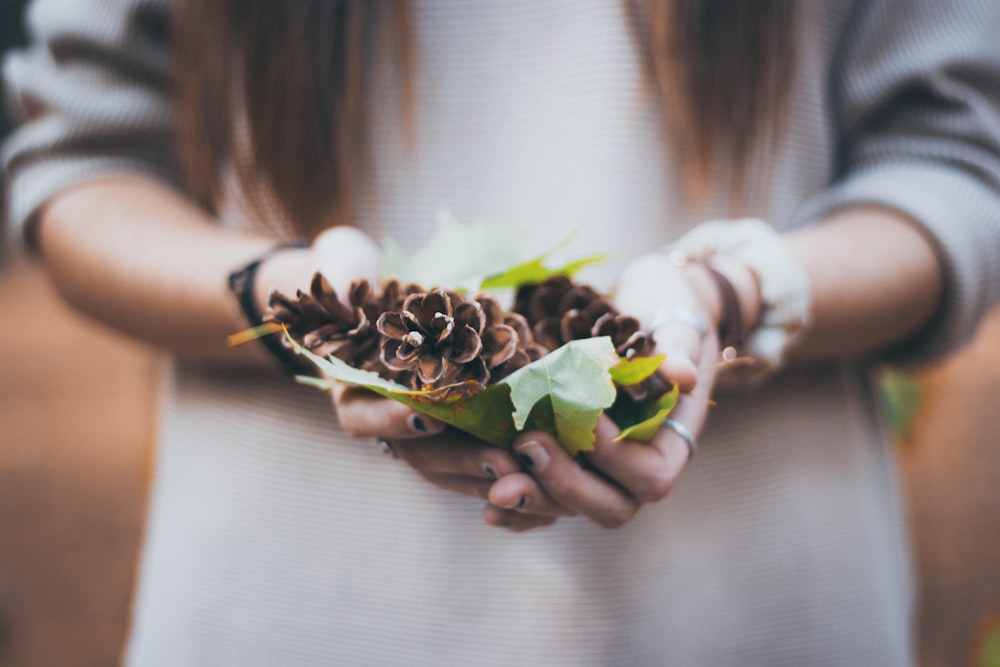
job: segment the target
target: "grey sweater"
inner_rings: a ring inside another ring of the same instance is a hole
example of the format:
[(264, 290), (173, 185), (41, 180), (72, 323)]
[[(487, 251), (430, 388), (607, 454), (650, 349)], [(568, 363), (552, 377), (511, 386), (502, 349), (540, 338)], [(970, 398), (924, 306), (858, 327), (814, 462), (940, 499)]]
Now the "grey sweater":
[[(324, 396), (265, 373), (232, 373), (179, 364), (166, 382), (157, 469), (128, 655), (131, 665), (909, 665), (912, 598), (903, 511), (864, 364), (832, 364), (786, 371), (752, 393), (720, 394), (697, 456), (667, 500), (648, 506), (622, 530), (608, 533), (577, 519), (522, 536), (497, 532), (479, 522), (479, 502), (434, 489), (410, 470), (342, 434)], [(617, 257), (594, 282), (609, 285), (620, 262), (694, 225), (675, 203), (673, 166), (656, 135), (655, 108), (637, 92), (639, 71), (616, 3), (508, 1), (492, 3), (417, 0), (417, 30), (421, 51), (415, 145), (405, 148), (392, 121), (393, 92), (381, 90), (376, 143), (379, 201), (357, 214), (360, 227), (388, 232), (410, 249), (428, 236), (434, 208), (446, 203), (462, 221), (489, 218), (531, 231), (537, 248), (566, 235), (560, 221), (572, 219), (579, 251), (612, 250)], [(1000, 290), (1000, 12), (990, 0), (845, 1), (803, 3), (800, 56), (783, 147), (771, 162), (772, 186), (738, 214), (759, 216), (784, 229), (809, 224), (836, 207), (873, 202), (903, 211), (933, 239), (946, 271), (946, 296), (932, 326), (893, 354), (922, 361), (965, 342)], [(33, 47), (5, 62), (6, 85), (27, 121), (4, 148), (12, 229), (20, 230), (49, 196), (63, 188), (113, 171), (136, 170), (176, 183), (165, 18), (170, 2), (147, 0), (47, 0), (32, 8)], [(724, 192), (715, 193), (708, 215), (725, 211)], [(223, 224), (244, 224), (236, 204)]]

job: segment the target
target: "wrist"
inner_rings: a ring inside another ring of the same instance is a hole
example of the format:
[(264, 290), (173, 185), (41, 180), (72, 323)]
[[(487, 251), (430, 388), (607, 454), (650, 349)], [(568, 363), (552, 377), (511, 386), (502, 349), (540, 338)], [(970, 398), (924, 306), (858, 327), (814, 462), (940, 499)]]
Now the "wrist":
[(702, 270), (717, 283), (718, 300), (707, 303), (719, 305), (717, 324), (727, 334), (735, 327), (725, 321), (740, 323), (743, 330), (735, 350), (726, 354), (729, 359), (736, 352), (754, 362), (755, 376), (780, 366), (788, 349), (797, 341), (809, 323), (811, 294), (808, 276), (792, 254), (784, 237), (770, 226), (758, 219), (706, 222), (693, 229), (663, 250), (670, 256), (687, 264), (702, 265)]
[[(275, 244), (242, 267), (230, 273), (228, 277), (228, 287), (235, 298), (246, 324), (252, 329), (259, 327), (264, 323), (268, 308), (266, 304), (267, 296), (261, 297), (261, 274), (270, 263), (280, 255), (291, 253), (301, 254), (306, 242), (300, 241)], [(307, 368), (306, 362), (301, 359), (276, 336), (266, 333), (256, 339), (271, 355), (291, 372), (301, 372)], [(299, 266), (305, 265), (300, 261)]]
[(760, 315), (761, 302), (759, 284), (753, 271), (747, 267), (726, 257), (714, 257), (706, 259), (695, 258), (681, 251), (672, 251), (669, 255), (671, 261), (682, 268), (692, 290), (705, 310), (712, 328), (716, 330), (721, 348), (738, 347), (755, 327)]
[(267, 254), (261, 261), (253, 281), (253, 299), (259, 313), (263, 316), (270, 312), (269, 298), (272, 293), (276, 290), (289, 295), (295, 295), (299, 290), (308, 291), (312, 277), (319, 268), (310, 247), (289, 246), (280, 248)]

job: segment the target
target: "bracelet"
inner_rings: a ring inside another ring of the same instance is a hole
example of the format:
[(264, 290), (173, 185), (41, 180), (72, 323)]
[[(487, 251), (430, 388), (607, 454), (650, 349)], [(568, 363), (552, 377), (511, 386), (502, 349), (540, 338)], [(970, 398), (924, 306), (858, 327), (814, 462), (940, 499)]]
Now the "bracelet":
[[(258, 270), (264, 261), (283, 250), (293, 248), (305, 248), (310, 245), (304, 239), (276, 244), (241, 268), (230, 273), (228, 277), (228, 285), (231, 292), (237, 299), (242, 313), (251, 327), (259, 327), (265, 322), (254, 298), (254, 287)], [(266, 334), (257, 338), (268, 351), (275, 358), (292, 374), (299, 374), (310, 370), (310, 365), (291, 349), (285, 346), (279, 337)]]
[[(760, 315), (755, 326), (742, 333), (742, 340), (737, 341), (741, 353), (752, 358), (758, 371), (768, 371), (780, 366), (789, 347), (799, 338), (810, 322), (811, 293), (808, 276), (792, 255), (785, 241), (777, 231), (765, 222), (754, 219), (707, 221), (685, 234), (664, 250), (671, 253), (679, 251), (685, 256), (700, 261), (713, 273), (708, 261), (714, 256), (724, 256), (743, 264), (754, 274), (760, 287)], [(724, 337), (732, 335), (742, 324), (739, 314), (739, 305), (731, 283), (721, 274), (713, 276), (721, 294), (720, 341), (725, 345)]]
[(735, 288), (727, 277), (709, 264), (704, 262), (700, 265), (704, 267), (715, 283), (719, 291), (721, 304), (720, 317), (718, 328), (720, 347), (725, 348), (731, 347), (735, 348), (742, 344), (748, 332), (745, 330), (738, 297)]
[[(738, 295), (731, 281), (721, 272), (704, 259), (696, 257), (679, 249), (669, 247), (662, 250), (667, 251), (670, 262), (676, 266), (680, 267), (696, 265), (704, 269), (715, 285), (718, 291), (720, 299), (720, 311), (717, 331), (720, 347), (723, 351), (723, 358), (735, 357), (737, 347), (742, 344), (744, 340), (750, 332), (744, 326)], [(700, 332), (704, 336), (704, 329)]]

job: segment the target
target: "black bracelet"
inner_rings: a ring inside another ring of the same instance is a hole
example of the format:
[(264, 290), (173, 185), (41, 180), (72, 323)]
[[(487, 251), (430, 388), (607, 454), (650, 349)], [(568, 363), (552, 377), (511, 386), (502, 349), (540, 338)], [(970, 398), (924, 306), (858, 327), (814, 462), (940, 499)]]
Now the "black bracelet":
[[(263, 315), (257, 306), (254, 296), (254, 289), (257, 272), (262, 263), (281, 250), (293, 248), (305, 248), (309, 246), (309, 242), (302, 240), (278, 243), (241, 268), (229, 274), (228, 283), (230, 291), (237, 297), (241, 310), (251, 327), (257, 327), (264, 324)], [(308, 373), (313, 370), (311, 365), (283, 343), (281, 339), (271, 334), (266, 334), (257, 338), (265, 348), (292, 374)]]

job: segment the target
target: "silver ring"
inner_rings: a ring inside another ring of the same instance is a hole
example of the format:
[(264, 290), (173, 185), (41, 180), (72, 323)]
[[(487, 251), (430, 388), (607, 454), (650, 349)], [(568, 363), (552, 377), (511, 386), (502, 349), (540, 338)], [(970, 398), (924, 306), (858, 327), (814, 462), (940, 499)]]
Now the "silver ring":
[(699, 338), (703, 338), (707, 335), (708, 328), (704, 318), (692, 308), (673, 304), (664, 307), (657, 311), (647, 328), (647, 331), (651, 332), (660, 327), (669, 324), (676, 323), (688, 325), (694, 329), (698, 334)]
[(394, 458), (396, 458), (396, 454), (391, 444), (387, 439), (383, 438), (377, 438), (376, 442), (379, 448), (384, 455)]
[(687, 427), (680, 423), (670, 418), (663, 419), (662, 425), (668, 427), (678, 435), (685, 442), (688, 447), (689, 453), (689, 458), (693, 457), (697, 447), (697, 442), (695, 437)]

